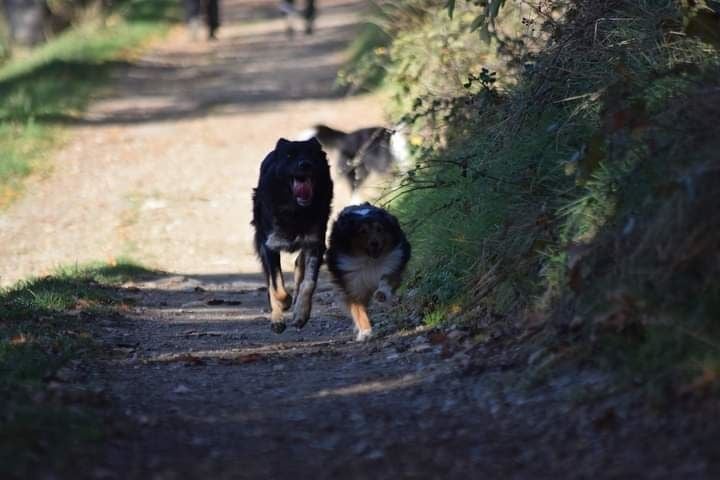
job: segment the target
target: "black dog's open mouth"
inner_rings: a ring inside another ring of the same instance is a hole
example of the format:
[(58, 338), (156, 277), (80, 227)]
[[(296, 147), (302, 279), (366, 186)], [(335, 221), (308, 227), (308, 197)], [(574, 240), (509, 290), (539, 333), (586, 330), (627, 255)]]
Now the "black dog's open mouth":
[(293, 195), (297, 203), (301, 206), (307, 206), (311, 204), (313, 195), (313, 186), (312, 179), (307, 176), (294, 176), (292, 186)]

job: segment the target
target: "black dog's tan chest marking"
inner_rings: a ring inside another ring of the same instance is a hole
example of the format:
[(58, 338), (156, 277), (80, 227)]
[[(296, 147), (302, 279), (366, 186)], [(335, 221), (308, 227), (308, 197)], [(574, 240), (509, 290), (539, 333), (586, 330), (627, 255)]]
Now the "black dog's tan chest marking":
[(298, 235), (291, 239), (279, 232), (273, 231), (268, 237), (265, 242), (265, 246), (270, 249), (276, 251), (288, 251), (293, 252), (298, 250), (316, 247), (320, 244), (320, 236), (316, 233), (311, 233), (304, 235)]

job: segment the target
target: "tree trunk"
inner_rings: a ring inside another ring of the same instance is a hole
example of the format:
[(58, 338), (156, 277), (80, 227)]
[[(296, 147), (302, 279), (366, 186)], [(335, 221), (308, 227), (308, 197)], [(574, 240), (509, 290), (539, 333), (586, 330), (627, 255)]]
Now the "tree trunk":
[(31, 46), (39, 44), (45, 39), (44, 24), (44, 18), (45, 14), (44, 3), (42, 0), (2, 0), (8, 23), (11, 43), (22, 46)]

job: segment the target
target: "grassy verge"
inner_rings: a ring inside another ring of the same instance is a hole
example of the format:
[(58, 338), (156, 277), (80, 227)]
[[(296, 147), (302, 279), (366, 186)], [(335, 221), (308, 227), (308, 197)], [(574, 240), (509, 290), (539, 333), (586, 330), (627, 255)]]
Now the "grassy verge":
[(560, 12), (545, 17), (528, 15), (514, 37), (486, 43), (472, 37), (464, 18), (474, 18), (471, 5), (460, 6), (452, 22), (437, 8), (419, 0), (404, 2), (406, 19), (388, 47), (385, 82), (396, 94), (397, 117), (406, 120), (426, 141), (416, 149), (417, 166), (388, 198), (412, 237), (414, 256), (408, 284), (430, 323), (462, 322), (477, 330), (492, 329), (506, 333), (535, 331), (553, 353), (583, 352), (589, 361), (674, 392), (715, 389), (720, 382), (720, 332), (717, 327), (720, 299), (716, 253), (720, 247), (720, 218), (715, 212), (720, 196), (717, 156), (720, 134), (720, 55), (713, 35), (698, 32), (718, 14), (684, 10), (674, 2), (555, 2)]
[(108, 286), (152, 273), (130, 262), (122, 262), (113, 266), (99, 265), (61, 269), (51, 276), (19, 283), (14, 287), (0, 291), (0, 427), (0, 476), (14, 478), (29, 478), (40, 469), (52, 470), (64, 465), (72, 455), (85, 453), (84, 448), (104, 435), (102, 418), (93, 410), (104, 400), (99, 393), (76, 384), (64, 376), (63, 369), (68, 370), (68, 366), (93, 354), (95, 349), (87, 326), (94, 316), (116, 305), (119, 300)]
[(0, 192), (0, 208), (9, 204), (22, 190), (22, 179), (42, 165), (47, 165), (46, 158), (50, 150), (60, 138), (62, 124), (76, 116), (85, 108), (93, 93), (105, 84), (111, 69), (119, 64), (136, 48), (152, 35), (161, 32), (173, 19), (177, 4), (168, 0), (137, 0), (123, 3), (106, 19), (85, 22), (25, 56), (6, 63), (0, 69)]

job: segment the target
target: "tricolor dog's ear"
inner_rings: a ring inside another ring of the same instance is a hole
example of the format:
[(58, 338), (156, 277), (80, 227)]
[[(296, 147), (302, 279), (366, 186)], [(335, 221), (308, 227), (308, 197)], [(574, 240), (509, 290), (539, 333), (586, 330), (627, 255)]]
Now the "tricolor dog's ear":
[(355, 223), (355, 218), (353, 218), (357, 216), (351, 213), (347, 213), (343, 215), (340, 215), (336, 221), (339, 227), (340, 227), (344, 230), (350, 230), (354, 229)]

